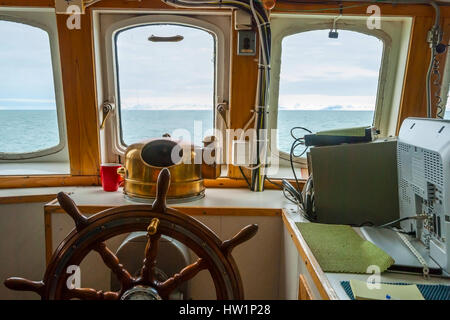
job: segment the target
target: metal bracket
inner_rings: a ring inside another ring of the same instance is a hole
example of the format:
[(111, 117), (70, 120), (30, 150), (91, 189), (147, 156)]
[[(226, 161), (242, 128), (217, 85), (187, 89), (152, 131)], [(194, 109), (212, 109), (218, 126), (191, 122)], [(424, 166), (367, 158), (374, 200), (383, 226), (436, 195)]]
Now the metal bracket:
[(103, 119), (101, 125), (100, 124), (100, 129), (103, 130), (105, 126), (107, 120), (115, 110), (115, 105), (112, 103), (107, 101), (103, 103), (102, 108)]

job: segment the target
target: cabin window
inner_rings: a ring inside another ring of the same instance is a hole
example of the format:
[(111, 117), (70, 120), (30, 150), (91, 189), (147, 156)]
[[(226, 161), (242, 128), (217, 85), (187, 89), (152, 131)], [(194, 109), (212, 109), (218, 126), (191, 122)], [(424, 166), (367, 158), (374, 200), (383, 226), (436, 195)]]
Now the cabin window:
[[(449, 97), (447, 94), (445, 97), (445, 100), (443, 100), (443, 104), (445, 104), (444, 115), (443, 114), (443, 119), (450, 120), (450, 104)], [(448, 78), (447, 80), (448, 75), (447, 74), (443, 81), (448, 81)]]
[(204, 30), (189, 26), (170, 24), (151, 24), (123, 30), (116, 35), (116, 59), (118, 91), (118, 102), (120, 113), (120, 125), (121, 141), (125, 146), (146, 139), (159, 137), (167, 133), (201, 145), (203, 132), (213, 130), (215, 86), (215, 39), (212, 34)]
[[(284, 38), (282, 42), (281, 66), (278, 107), (278, 147), (281, 152), (289, 153), (294, 140), (290, 135), (291, 128), (299, 126), (306, 128), (313, 132), (336, 129), (369, 126), (373, 124), (376, 103), (380, 69), (383, 52), (383, 42), (376, 37), (353, 31), (340, 30), (338, 39), (328, 38), (329, 30), (316, 30), (291, 35)], [(297, 136), (302, 136), (306, 133), (300, 130), (293, 133)]]
[[(401, 102), (404, 76), (409, 49), (412, 21), (410, 17), (381, 17), (380, 28), (368, 28), (366, 16), (290, 14), (275, 13), (271, 16), (272, 38), (271, 75), (268, 122), (270, 143), (270, 155), (272, 164), (279, 163), (279, 167), (290, 169), (271, 174), (281, 177), (291, 177), (291, 161), (289, 153), (294, 139), (291, 135), (291, 129), (295, 127), (303, 127), (313, 132), (358, 127), (373, 126), (380, 130), (380, 136), (387, 137), (396, 133), (399, 110)], [(294, 166), (307, 167), (306, 153), (301, 157), (293, 157)], [(302, 137), (308, 132), (296, 129), (292, 134), (298, 138)], [(300, 145), (293, 154), (297, 156), (305, 150)]]
[[(171, 14), (124, 14), (94, 10), (94, 38), (98, 89), (99, 119), (103, 120), (102, 105), (106, 102), (114, 106), (114, 111), (108, 119), (100, 133), (100, 139), (102, 150), (102, 162), (119, 162), (124, 154), (128, 145), (148, 139), (158, 138), (167, 133), (175, 139), (187, 140), (198, 145), (202, 144), (202, 138), (214, 134), (225, 141), (225, 134), (216, 134), (225, 130), (229, 120), (229, 109), (226, 104), (229, 99), (230, 41), (231, 15), (205, 12), (201, 14), (188, 14), (183, 11), (175, 11)], [(225, 105), (225, 112), (220, 114), (215, 111), (217, 106)]]
[(52, 55), (49, 34), (43, 29), (34, 26), (13, 21), (0, 20), (0, 36), (2, 43), (0, 51), (0, 159), (17, 159), (30, 158), (56, 152), (63, 147), (59, 126), (52, 60)]

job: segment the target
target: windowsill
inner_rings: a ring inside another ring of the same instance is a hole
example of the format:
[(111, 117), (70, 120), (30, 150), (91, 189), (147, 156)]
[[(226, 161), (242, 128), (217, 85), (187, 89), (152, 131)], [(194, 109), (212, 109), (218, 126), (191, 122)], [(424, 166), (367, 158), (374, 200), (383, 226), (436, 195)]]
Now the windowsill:
[[(275, 174), (269, 174), (268, 176), (269, 178), (278, 179), (294, 179), (294, 176), (291, 167), (282, 167), (280, 166)], [(308, 179), (308, 172), (307, 168), (301, 168), (295, 167), (295, 171), (297, 176), (297, 179), (301, 180), (305, 180)]]
[(20, 162), (22, 163), (0, 163), (0, 176), (10, 176), (33, 175), (61, 175), (70, 174), (70, 162), (34, 162), (26, 163)]

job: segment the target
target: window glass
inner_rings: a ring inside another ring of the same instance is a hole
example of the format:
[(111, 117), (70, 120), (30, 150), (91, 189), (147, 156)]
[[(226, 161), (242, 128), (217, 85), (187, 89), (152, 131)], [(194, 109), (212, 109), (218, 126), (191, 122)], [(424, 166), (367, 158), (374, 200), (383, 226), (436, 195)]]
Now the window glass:
[(25, 153), (34, 152), (57, 146), (60, 140), (57, 117), (51, 51), (48, 33), (41, 29), (29, 25), (13, 22), (0, 20), (0, 37), (1, 41), (0, 52), (0, 153)]
[(450, 102), (448, 98), (447, 99), (447, 104), (445, 108), (444, 120), (445, 119), (450, 120)]
[[(378, 85), (379, 74), (383, 52), (383, 42), (376, 37), (350, 31), (338, 30), (339, 35), (336, 40), (328, 37), (329, 30), (317, 30), (297, 34), (285, 37), (282, 43), (281, 67), (278, 111), (278, 141), (280, 150), (289, 153), (293, 139), (290, 135), (291, 128), (298, 126), (307, 128), (313, 132), (342, 128), (369, 126), (373, 123)], [(304, 132), (296, 131), (294, 135), (303, 136)]]
[[(200, 144), (202, 138), (213, 126), (214, 111), (215, 51), (215, 40), (212, 34), (200, 29), (178, 25), (157, 25), (136, 27), (119, 32), (116, 39), (118, 84), (120, 111), (121, 132), (123, 143), (127, 145), (146, 139), (160, 137), (166, 133), (173, 135), (176, 130), (183, 130), (190, 136), (183, 135), (184, 139)], [(149, 41), (151, 36), (155, 39), (167, 38), (162, 41)], [(178, 41), (168, 41), (170, 37), (176, 37)]]

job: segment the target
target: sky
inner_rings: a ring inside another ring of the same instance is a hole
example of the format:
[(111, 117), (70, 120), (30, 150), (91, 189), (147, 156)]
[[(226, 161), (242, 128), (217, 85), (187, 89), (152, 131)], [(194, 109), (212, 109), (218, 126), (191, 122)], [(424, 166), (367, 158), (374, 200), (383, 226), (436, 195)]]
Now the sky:
[[(152, 25), (125, 30), (117, 35), (117, 50), (121, 107), (125, 109), (144, 109), (148, 108), (157, 109), (165, 108), (202, 109), (210, 110), (213, 103), (214, 89), (214, 60), (215, 42), (213, 36), (209, 33), (199, 29), (189, 27), (161, 25)], [(152, 35), (166, 37), (180, 35), (185, 38), (179, 42), (152, 42), (147, 39)]]
[(55, 109), (55, 98), (52, 65), (50, 50), (49, 37), (47, 33), (42, 29), (23, 24), (6, 21), (0, 21), (0, 37), (1, 41), (0, 50), (0, 109)]
[[(210, 109), (213, 103), (214, 81), (214, 39), (212, 35), (202, 30), (180, 26), (155, 25), (129, 29), (120, 33), (117, 38), (118, 61), (121, 103), (123, 109)], [(281, 109), (291, 109), (314, 110), (322, 109), (337, 110), (374, 110), (377, 88), (383, 45), (377, 38), (359, 33), (339, 30), (339, 39), (328, 39), (328, 30), (319, 30), (288, 36), (282, 41), (282, 56), (279, 105)], [(41, 29), (19, 23), (0, 21), (0, 36), (2, 43), (0, 50), (0, 109), (55, 109), (55, 99), (51, 59), (48, 34)], [(184, 39), (179, 42), (149, 42), (148, 37), (152, 35), (161, 36), (183, 35)]]
[(338, 39), (329, 39), (328, 34), (329, 30), (320, 30), (301, 33), (285, 37), (282, 42), (279, 107), (289, 109), (309, 109), (313, 110), (324, 109), (373, 110), (375, 106), (379, 74), (383, 49), (383, 43), (375, 37), (356, 32), (340, 30)]

